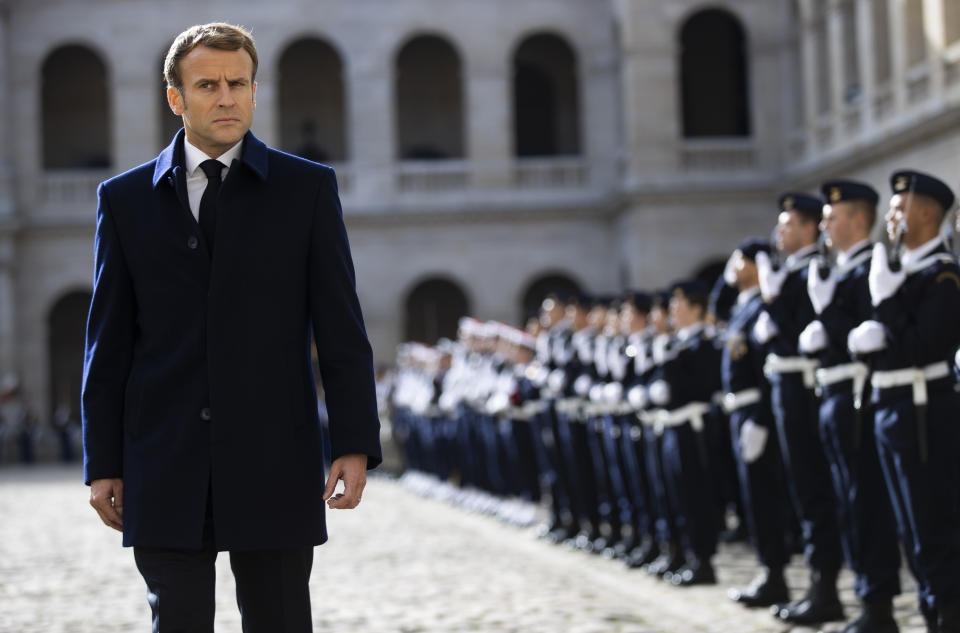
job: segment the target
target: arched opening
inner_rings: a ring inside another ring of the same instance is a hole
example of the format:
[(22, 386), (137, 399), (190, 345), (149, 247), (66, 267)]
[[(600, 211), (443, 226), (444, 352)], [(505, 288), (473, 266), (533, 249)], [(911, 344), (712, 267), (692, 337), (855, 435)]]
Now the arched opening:
[(410, 40), (396, 56), (397, 156), (402, 160), (420, 160), (462, 158), (464, 154), (464, 123), (461, 57), (449, 42), (439, 36), (425, 35)]
[(330, 44), (315, 38), (304, 38), (288, 46), (281, 56), (278, 68), (278, 102), (280, 126), (280, 146), (286, 151), (316, 162), (334, 162), (347, 160), (344, 72), (342, 58)]
[(68, 412), (70, 419), (79, 420), (80, 410), (86, 320), (92, 294), (87, 291), (75, 291), (66, 294), (55, 303), (48, 316), (48, 344), (50, 379), (49, 402), (51, 418), (56, 421), (64, 412)]
[(578, 294), (581, 290), (580, 285), (568, 276), (560, 273), (554, 273), (541, 276), (532, 281), (527, 287), (523, 295), (519, 323), (525, 323), (529, 317), (537, 314), (544, 299), (552, 293), (568, 296)]
[(680, 31), (681, 94), (683, 137), (738, 136), (749, 136), (751, 132), (745, 32), (738, 19), (729, 12), (719, 9), (708, 9), (697, 12), (686, 20)]
[(458, 322), (461, 317), (469, 315), (469, 305), (466, 295), (459, 285), (445, 278), (431, 278), (416, 285), (409, 293), (405, 302), (405, 317), (404, 332), (405, 340), (433, 344), (441, 337), (456, 338)]
[(515, 154), (520, 157), (533, 156), (578, 155), (581, 151), (580, 132), (579, 91), (576, 56), (573, 49), (564, 39), (552, 34), (540, 33), (526, 38), (518, 47), (513, 59), (514, 117)]
[(110, 118), (107, 69), (101, 57), (88, 48), (80, 45), (65, 45), (51, 52), (42, 64), (41, 75), (42, 164), (44, 169), (96, 169), (109, 167), (111, 163), (109, 122)]

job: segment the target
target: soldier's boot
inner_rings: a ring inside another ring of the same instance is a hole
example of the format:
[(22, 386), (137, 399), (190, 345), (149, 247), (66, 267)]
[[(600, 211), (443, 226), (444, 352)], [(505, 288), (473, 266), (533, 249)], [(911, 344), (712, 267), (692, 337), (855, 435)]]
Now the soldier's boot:
[(838, 570), (813, 570), (811, 574), (811, 584), (806, 594), (800, 600), (773, 608), (774, 614), (783, 621), (797, 625), (807, 625), (833, 621), (840, 621), (845, 619), (842, 606), (840, 602), (836, 587)]
[(644, 569), (653, 576), (662, 578), (667, 572), (671, 573), (679, 569), (684, 564), (685, 560), (680, 548), (673, 541), (660, 546), (661, 555)]
[(651, 537), (647, 536), (643, 540), (640, 546), (634, 549), (630, 554), (627, 560), (627, 566), (632, 569), (644, 568), (657, 559), (660, 554), (659, 546), (656, 540)]
[(849, 622), (839, 633), (899, 633), (899, 628), (893, 616), (892, 600), (882, 600), (880, 601), (863, 602), (863, 610), (858, 618)]
[(682, 586), (711, 585), (716, 584), (716, 578), (713, 566), (708, 558), (690, 558), (687, 562), (681, 569), (671, 575), (670, 582), (677, 586)]
[(742, 589), (732, 589), (727, 593), (731, 599), (749, 608), (767, 607), (789, 601), (789, 592), (785, 581), (782, 567), (765, 568), (747, 587)]

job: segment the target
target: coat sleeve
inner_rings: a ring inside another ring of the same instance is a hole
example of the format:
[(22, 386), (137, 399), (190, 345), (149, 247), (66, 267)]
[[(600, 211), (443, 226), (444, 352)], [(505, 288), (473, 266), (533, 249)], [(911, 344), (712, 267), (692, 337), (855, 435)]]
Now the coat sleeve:
[(309, 262), (309, 295), (311, 318), (320, 372), (324, 387), (329, 418), (332, 459), (349, 454), (365, 454), (368, 458), (368, 468), (374, 468), (382, 461), (379, 434), (380, 427), (375, 392), (372, 351), (366, 333), (355, 285), (355, 274), (336, 184), (334, 172), (331, 168), (326, 172), (314, 210)]
[(123, 424), (125, 393), (133, 352), (136, 311), (133, 287), (110, 208), (106, 188), (103, 184), (98, 188), (98, 201), (93, 292), (87, 324), (83, 373), (82, 404), (82, 423), (85, 483), (104, 478), (121, 478), (123, 469)]

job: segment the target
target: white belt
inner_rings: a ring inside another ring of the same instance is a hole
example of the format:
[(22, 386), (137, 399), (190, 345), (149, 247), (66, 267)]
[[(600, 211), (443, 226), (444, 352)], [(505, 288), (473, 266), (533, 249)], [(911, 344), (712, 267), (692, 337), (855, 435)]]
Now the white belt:
[(818, 383), (822, 386), (827, 386), (847, 380), (865, 379), (869, 372), (868, 368), (864, 363), (857, 362), (816, 369), (816, 376)]
[(927, 395), (926, 382), (950, 376), (950, 367), (944, 360), (921, 368), (908, 368), (896, 370), (874, 371), (871, 382), (876, 389), (885, 389), (909, 385), (913, 386), (913, 402), (918, 405), (924, 405), (928, 402)]
[(685, 423), (689, 422), (694, 431), (698, 432), (702, 430), (704, 425), (703, 416), (709, 412), (710, 408), (709, 404), (701, 402), (692, 402), (671, 411), (661, 409), (656, 412), (654, 421), (655, 427), (658, 433), (662, 433), (663, 428), (668, 427), (680, 426)]
[(804, 386), (810, 389), (815, 388), (815, 372), (819, 366), (819, 361), (803, 357), (783, 357), (770, 353), (766, 358), (763, 370), (765, 375), (769, 378), (773, 374), (803, 373)]
[(727, 414), (729, 414), (744, 407), (761, 401), (761, 391), (757, 388), (751, 388), (738, 392), (725, 394), (723, 398), (723, 407)]

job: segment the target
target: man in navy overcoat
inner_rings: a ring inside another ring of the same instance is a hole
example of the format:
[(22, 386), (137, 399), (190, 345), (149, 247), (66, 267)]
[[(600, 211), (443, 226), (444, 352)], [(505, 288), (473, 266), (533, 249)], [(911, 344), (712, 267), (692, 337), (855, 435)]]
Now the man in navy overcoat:
[[(310, 631), (309, 579), (314, 546), (325, 542), (324, 500), (333, 508), (353, 508), (359, 503), (367, 471), (381, 461), (371, 353), (355, 288), (355, 276), (332, 169), (270, 149), (249, 132), (255, 106), (257, 55), (248, 32), (224, 23), (189, 28), (173, 42), (165, 64), (169, 104), (185, 127), (156, 159), (103, 183), (99, 190), (94, 289), (87, 327), (83, 396), (84, 476), (91, 489), (91, 503), (105, 523), (123, 532), (123, 546), (133, 546), (137, 566), (146, 580), (155, 631), (213, 631), (214, 560), (218, 551), (230, 551), (244, 631)], [(325, 485), (310, 341), (314, 341), (326, 396), (333, 462)], [(334, 495), (337, 480), (344, 480), (344, 492)]]

